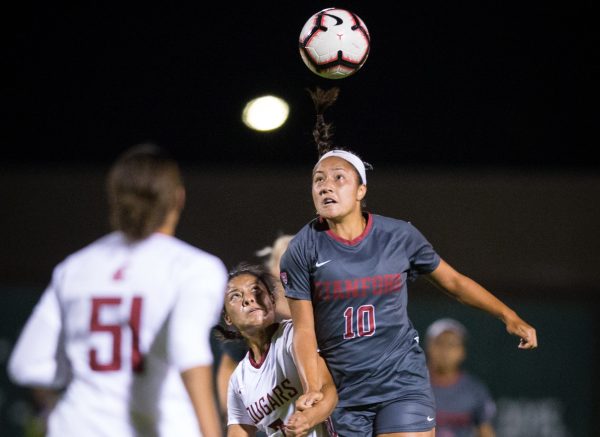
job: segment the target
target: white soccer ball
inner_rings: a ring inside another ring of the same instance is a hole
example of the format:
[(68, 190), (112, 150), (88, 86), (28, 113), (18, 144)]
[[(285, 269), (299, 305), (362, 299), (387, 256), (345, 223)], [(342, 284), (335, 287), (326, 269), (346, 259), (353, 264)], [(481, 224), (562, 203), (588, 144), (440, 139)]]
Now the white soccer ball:
[(364, 22), (354, 13), (345, 9), (333, 8), (327, 8), (315, 14), (305, 23), (300, 34), (299, 43), (300, 54), (307, 67), (319, 76), (329, 79), (339, 79), (347, 77), (357, 72), (364, 64), (368, 56), (370, 48), (370, 34)]

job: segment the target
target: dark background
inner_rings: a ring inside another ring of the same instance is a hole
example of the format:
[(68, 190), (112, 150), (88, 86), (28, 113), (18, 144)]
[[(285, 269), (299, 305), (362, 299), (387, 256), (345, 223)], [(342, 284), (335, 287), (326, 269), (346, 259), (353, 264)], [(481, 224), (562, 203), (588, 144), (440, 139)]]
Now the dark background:
[[(509, 437), (592, 435), (599, 406), (598, 251), (600, 244), (600, 167), (594, 152), (598, 142), (593, 111), (587, 106), (597, 65), (583, 48), (594, 38), (587, 4), (505, 3), (338, 2), (363, 18), (372, 36), (372, 49), (366, 64), (355, 76), (334, 82), (317, 77), (302, 64), (296, 42), (305, 20), (330, 4), (306, 1), (167, 5), (16, 5), (2, 17), (7, 37), (3, 39), (2, 115), (0, 172), (0, 363), (4, 362), (19, 331), (58, 261), (109, 230), (103, 183), (108, 166), (127, 146), (153, 140), (170, 151), (181, 162), (187, 186), (188, 201), (177, 236), (221, 257), (229, 267), (242, 259), (257, 260), (253, 252), (272, 242), (279, 232), (294, 233), (313, 216), (309, 177), (317, 153), (311, 137), (314, 112), (305, 88), (340, 86), (340, 99), (326, 114), (336, 125), (336, 143), (350, 147), (375, 166), (369, 176), (368, 210), (413, 222), (453, 266), (487, 286), (537, 328), (541, 347), (533, 353), (522, 353), (500, 323), (487, 315), (460, 305), (418, 280), (410, 289), (409, 314), (420, 333), (437, 317), (457, 316), (472, 333), (467, 367), (484, 379), (501, 406), (498, 427)], [(280, 130), (270, 133), (252, 132), (241, 123), (242, 106), (251, 98), (269, 93), (278, 95), (291, 103), (290, 119)], [(26, 391), (14, 387), (0, 374), (0, 435), (17, 435), (31, 413)]]
[[(592, 32), (584, 17), (590, 13), (583, 3), (509, 2), (341, 2), (335, 5), (355, 11), (365, 22), (373, 38), (370, 56), (358, 75), (339, 81), (324, 80), (310, 72), (301, 61), (297, 48), (300, 29), (312, 14), (330, 5), (316, 0), (299, 2), (187, 3), (183, 5), (157, 4), (107, 6), (97, 2), (69, 6), (62, 4), (19, 5), (15, 13), (3, 17), (11, 31), (3, 56), (12, 80), (3, 81), (2, 118), (6, 125), (2, 160), (14, 163), (111, 161), (117, 152), (134, 143), (153, 139), (187, 162), (222, 162), (304, 164), (313, 162), (316, 154), (311, 142), (312, 108), (305, 87), (338, 85), (343, 93), (330, 115), (338, 127), (338, 143), (353, 147), (372, 163), (449, 166), (596, 167), (598, 162), (586, 145), (595, 144), (586, 127), (591, 118), (578, 112), (592, 79), (583, 59), (593, 59), (584, 51)], [(246, 100), (265, 93), (275, 93), (293, 105), (289, 121), (279, 132), (268, 134), (252, 133), (240, 123), (240, 114)]]

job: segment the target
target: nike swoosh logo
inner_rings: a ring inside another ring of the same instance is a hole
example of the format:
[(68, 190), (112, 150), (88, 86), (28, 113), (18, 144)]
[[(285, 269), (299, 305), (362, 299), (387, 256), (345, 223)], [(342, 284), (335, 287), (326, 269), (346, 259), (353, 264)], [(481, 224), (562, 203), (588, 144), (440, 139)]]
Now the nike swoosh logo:
[(433, 417), (427, 416), (427, 421), (431, 422), (432, 421), (435, 419)]
[(315, 266), (318, 268), (332, 261), (333, 260), (326, 260), (328, 261), (320, 262), (316, 262)]
[(324, 15), (328, 16), (336, 20), (336, 24), (333, 26), (338, 26), (342, 24), (343, 22), (343, 20), (341, 18), (334, 15), (325, 13)]

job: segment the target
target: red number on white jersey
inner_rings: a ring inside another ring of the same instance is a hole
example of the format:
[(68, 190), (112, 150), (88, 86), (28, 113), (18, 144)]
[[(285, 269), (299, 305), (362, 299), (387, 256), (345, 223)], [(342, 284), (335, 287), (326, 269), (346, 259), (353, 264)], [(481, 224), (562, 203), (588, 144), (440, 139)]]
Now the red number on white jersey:
[[(112, 337), (112, 350), (110, 362), (100, 363), (98, 359), (98, 354), (96, 349), (90, 349), (89, 355), (90, 369), (97, 371), (116, 371), (121, 369), (122, 365), (121, 351), (122, 337), (122, 330), (120, 324), (103, 324), (100, 320), (100, 314), (103, 308), (107, 309), (121, 306), (122, 302), (122, 297), (104, 297), (100, 298), (92, 298), (92, 304), (90, 324), (90, 332), (96, 332), (109, 333)], [(128, 322), (128, 326), (131, 332), (131, 364), (133, 372), (141, 372), (143, 369), (143, 358), (140, 351), (139, 339), (142, 304), (142, 297), (134, 297), (131, 303), (130, 316)]]
[(268, 428), (276, 430), (282, 432), (280, 433), (284, 436), (286, 435), (285, 430), (285, 425), (281, 419), (279, 418), (269, 425), (268, 424)]

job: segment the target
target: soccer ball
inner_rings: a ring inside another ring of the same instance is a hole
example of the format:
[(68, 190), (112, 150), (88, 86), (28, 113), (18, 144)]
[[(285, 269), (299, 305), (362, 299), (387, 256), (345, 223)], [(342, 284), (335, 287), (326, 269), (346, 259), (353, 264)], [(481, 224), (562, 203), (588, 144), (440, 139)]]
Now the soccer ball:
[(328, 8), (314, 14), (305, 24), (300, 34), (299, 43), (299, 48), (302, 59), (308, 68), (319, 76), (329, 79), (341, 79), (356, 73), (364, 64), (368, 56), (370, 48), (370, 35), (364, 22), (355, 14), (347, 10), (336, 8)]

